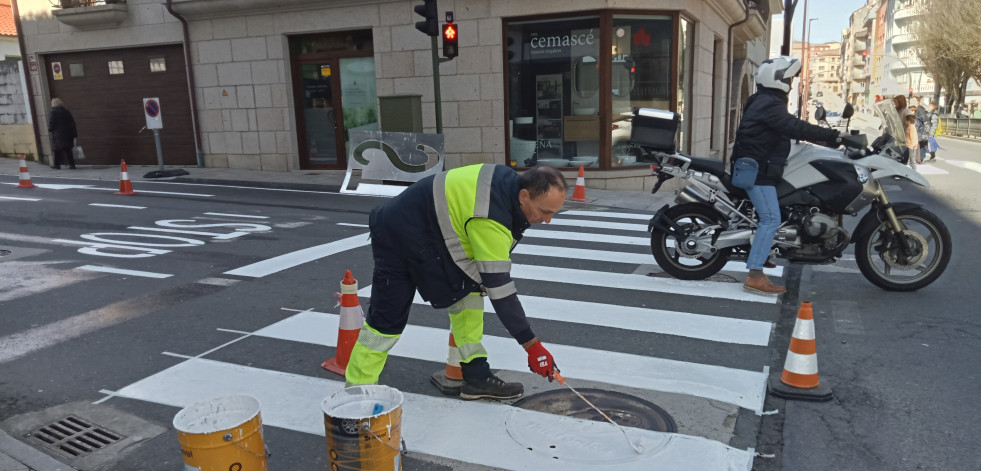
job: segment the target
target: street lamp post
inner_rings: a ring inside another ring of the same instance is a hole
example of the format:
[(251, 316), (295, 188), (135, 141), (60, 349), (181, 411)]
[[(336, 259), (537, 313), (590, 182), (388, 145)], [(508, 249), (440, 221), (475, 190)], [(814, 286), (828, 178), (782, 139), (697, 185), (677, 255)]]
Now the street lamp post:
[[(807, 39), (805, 48), (807, 52), (804, 55), (804, 65), (805, 69), (804, 74), (804, 80), (802, 80), (802, 92), (804, 100), (809, 99), (809, 89), (811, 85), (810, 59), (811, 55), (811, 45), (810, 41), (811, 23), (819, 18), (810, 18), (807, 22)], [(803, 119), (807, 119), (806, 103), (802, 107), (804, 116)]]
[[(803, 23), (803, 28), (801, 40), (802, 44), (802, 54), (804, 50), (804, 43), (806, 43), (806, 38), (807, 26), (809, 22), (807, 20), (807, 14), (808, 0), (804, 0)], [(802, 111), (805, 107), (803, 95), (803, 84), (800, 84), (800, 88), (798, 96), (798, 104), (797, 117), (801, 119)], [(803, 63), (804, 58), (802, 58)]]

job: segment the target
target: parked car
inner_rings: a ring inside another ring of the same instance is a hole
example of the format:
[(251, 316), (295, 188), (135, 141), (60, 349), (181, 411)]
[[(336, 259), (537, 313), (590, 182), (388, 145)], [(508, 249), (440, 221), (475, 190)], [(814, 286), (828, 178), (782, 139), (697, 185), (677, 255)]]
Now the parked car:
[(828, 111), (825, 120), (829, 125), (833, 127), (841, 125), (841, 116), (839, 112), (835, 111)]

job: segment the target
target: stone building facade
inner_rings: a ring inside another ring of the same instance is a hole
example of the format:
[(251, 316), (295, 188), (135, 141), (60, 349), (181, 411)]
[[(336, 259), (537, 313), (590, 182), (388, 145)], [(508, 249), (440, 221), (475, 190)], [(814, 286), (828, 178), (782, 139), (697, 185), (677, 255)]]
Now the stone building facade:
[[(78, 127), (90, 161), (113, 162), (124, 150), (141, 155), (153, 139), (137, 133), (144, 120), (140, 97), (161, 97), (165, 159), (208, 166), (283, 171), (346, 168), (349, 131), (385, 128), (379, 121), (378, 97), (420, 95), (423, 132), (436, 132), (430, 38), (414, 28), (421, 18), (412, 11), (422, 0), (283, 0), (274, 4), (258, 0), (101, 0), (92, 4), (63, 1), (66, 8), (52, 8), (47, 0), (19, 0), (27, 51), (41, 66), (31, 75), (36, 121), (44, 122), (52, 93), (59, 93), (76, 115), (91, 113)], [(770, 14), (781, 12), (782, 2), (731, 0), (580, 0), (568, 2), (532, 2), (516, 0), (438, 0), (439, 14), (452, 10), (460, 32), (459, 57), (439, 65), (446, 168), (481, 162), (509, 164), (514, 166), (553, 165), (571, 171), (581, 164), (593, 167), (590, 187), (635, 189), (649, 186), (649, 171), (642, 155), (629, 145), (629, 111), (638, 106), (665, 108), (682, 114), (679, 148), (697, 155), (725, 158), (757, 65), (766, 58)]]

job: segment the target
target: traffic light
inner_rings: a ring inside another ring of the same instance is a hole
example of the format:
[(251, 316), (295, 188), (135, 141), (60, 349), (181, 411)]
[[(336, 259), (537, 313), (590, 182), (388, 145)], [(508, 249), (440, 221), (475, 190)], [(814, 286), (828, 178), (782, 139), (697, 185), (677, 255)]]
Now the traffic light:
[(437, 0), (424, 0), (424, 5), (418, 5), (414, 7), (414, 11), (426, 19), (415, 23), (416, 29), (430, 36), (435, 37), (439, 35), (439, 24), (437, 16)]
[(444, 57), (452, 59), (458, 55), (458, 27), (452, 22), (448, 22), (442, 27), (443, 47), (443, 53)]

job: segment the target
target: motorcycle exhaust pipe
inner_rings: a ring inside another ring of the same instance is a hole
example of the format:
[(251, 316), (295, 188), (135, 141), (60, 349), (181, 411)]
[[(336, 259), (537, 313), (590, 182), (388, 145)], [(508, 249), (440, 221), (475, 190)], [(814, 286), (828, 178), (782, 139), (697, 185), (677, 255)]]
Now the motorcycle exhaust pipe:
[(688, 203), (707, 203), (708, 200), (687, 186), (677, 191), (676, 196), (675, 203), (679, 204)]

